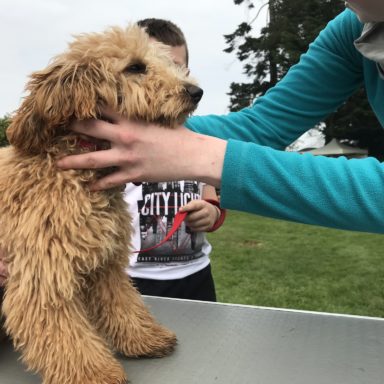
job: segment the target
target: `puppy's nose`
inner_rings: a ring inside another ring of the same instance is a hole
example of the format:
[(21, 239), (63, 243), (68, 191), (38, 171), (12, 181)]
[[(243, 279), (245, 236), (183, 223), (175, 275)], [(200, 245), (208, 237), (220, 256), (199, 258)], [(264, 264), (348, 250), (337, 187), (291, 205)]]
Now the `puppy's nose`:
[(195, 104), (198, 104), (201, 99), (203, 95), (203, 91), (201, 88), (191, 84), (190, 84), (185, 87), (186, 91), (189, 95)]

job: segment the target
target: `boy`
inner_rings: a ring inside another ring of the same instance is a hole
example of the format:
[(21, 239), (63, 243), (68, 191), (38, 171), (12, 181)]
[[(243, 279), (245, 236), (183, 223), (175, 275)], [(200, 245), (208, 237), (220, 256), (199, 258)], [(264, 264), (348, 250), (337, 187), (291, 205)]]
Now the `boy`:
[[(215, 188), (195, 181), (175, 181), (164, 183), (142, 183), (139, 187), (131, 183), (126, 186), (125, 195), (133, 217), (134, 234), (133, 248), (138, 250), (149, 248), (159, 243), (166, 235), (173, 223), (174, 217), (180, 207), (188, 213), (186, 220), (170, 240), (161, 246), (147, 252), (131, 254), (130, 265), (127, 271), (141, 294), (208, 301), (216, 301), (215, 287), (211, 271), (209, 256), (212, 247), (208, 242), (203, 232), (211, 230), (222, 215), (222, 211), (215, 205), (204, 199), (218, 201)], [(150, 18), (139, 21), (137, 24), (145, 29), (149, 36), (154, 40), (169, 46), (171, 55), (175, 64), (188, 70), (188, 50), (185, 38), (181, 30), (173, 23), (166, 20)]]

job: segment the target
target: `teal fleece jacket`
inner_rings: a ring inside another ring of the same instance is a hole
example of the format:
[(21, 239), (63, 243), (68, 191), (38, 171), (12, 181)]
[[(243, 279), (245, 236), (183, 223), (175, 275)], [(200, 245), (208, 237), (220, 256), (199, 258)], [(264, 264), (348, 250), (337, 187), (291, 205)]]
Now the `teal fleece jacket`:
[(384, 81), (380, 76), (375, 63), (363, 57), (354, 47), (354, 40), (360, 36), (363, 26), (353, 12), (346, 10), (328, 24), (302, 57), (297, 65), (293, 66), (283, 79), (250, 107), (239, 111), (220, 116), (212, 115), (191, 117), (186, 126), (197, 132), (228, 140), (221, 183), (221, 205), (226, 208), (254, 213), (265, 216), (311, 224), (358, 231), (384, 233), (384, 166), (374, 158), (361, 159), (331, 158), (282, 151), (284, 148), (335, 110), (364, 83), (371, 105), (380, 122), (384, 126)]

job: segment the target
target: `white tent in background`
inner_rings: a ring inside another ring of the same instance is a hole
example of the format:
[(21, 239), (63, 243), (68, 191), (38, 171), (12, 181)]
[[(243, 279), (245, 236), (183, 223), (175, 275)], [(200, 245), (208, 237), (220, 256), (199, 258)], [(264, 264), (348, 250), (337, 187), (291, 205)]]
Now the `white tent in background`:
[(356, 157), (360, 158), (361, 157), (367, 157), (369, 152), (365, 149), (354, 147), (340, 143), (336, 139), (332, 139), (329, 143), (322, 147), (314, 149), (302, 150), (299, 152), (306, 153), (310, 153), (314, 155), (318, 155), (334, 157), (341, 156), (352, 157), (352, 158)]

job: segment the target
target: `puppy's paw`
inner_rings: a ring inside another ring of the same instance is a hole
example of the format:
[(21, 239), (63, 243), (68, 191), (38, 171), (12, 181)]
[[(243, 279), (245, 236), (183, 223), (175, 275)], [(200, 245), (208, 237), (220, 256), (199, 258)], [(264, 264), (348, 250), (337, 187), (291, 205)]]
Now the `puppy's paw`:
[(150, 328), (142, 329), (142, 333), (137, 334), (133, 342), (131, 337), (130, 340), (124, 341), (121, 344), (121, 348), (118, 348), (119, 352), (128, 357), (163, 357), (171, 353), (174, 349), (177, 343), (177, 339), (175, 334), (166, 328), (159, 325), (155, 325)]
[(75, 372), (60, 372), (61, 378), (54, 374), (43, 377), (43, 384), (54, 384), (58, 383), (79, 384), (129, 384), (124, 370), (118, 362), (111, 361), (110, 365), (90, 366), (78, 367)]
[(106, 369), (97, 369), (91, 373), (93, 377), (88, 378), (85, 380), (80, 380), (78, 384), (86, 384), (84, 383), (91, 384), (127, 384), (128, 382), (126, 375), (121, 365), (117, 363), (112, 366)]
[(157, 331), (155, 335), (150, 337), (149, 343), (146, 343), (147, 349), (143, 356), (154, 357), (163, 357), (173, 352), (174, 349), (177, 343), (177, 339), (175, 334), (167, 329), (163, 327), (159, 326)]

